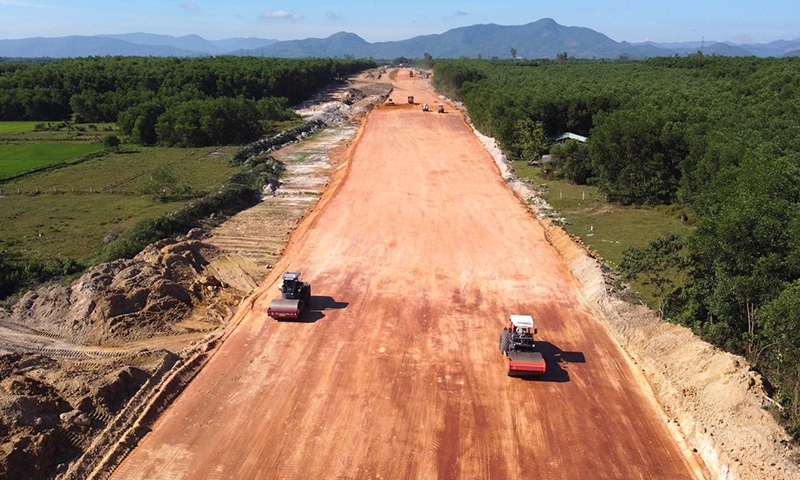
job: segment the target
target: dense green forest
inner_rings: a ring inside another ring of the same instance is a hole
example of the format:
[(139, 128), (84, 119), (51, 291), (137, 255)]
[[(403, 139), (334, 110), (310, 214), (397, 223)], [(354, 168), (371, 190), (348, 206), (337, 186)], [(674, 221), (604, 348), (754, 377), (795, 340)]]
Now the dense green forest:
[(301, 60), (272, 59), (248, 57), (171, 58), (142, 57), (93, 57), (61, 60), (45, 63), (0, 62), (0, 120), (14, 120), (96, 122), (117, 122), (121, 132), (133, 142), (148, 145), (202, 146), (240, 143), (254, 140), (271, 128), (270, 123), (297, 118), (288, 106), (302, 101), (331, 81), (372, 66), (374, 62), (366, 60), (307, 59)]
[[(563, 61), (506, 62), (471, 60), (436, 60), (434, 82), (438, 89), (464, 102), (474, 124), (485, 134), (493, 136), (512, 158), (531, 158), (546, 152), (540, 139), (567, 131), (590, 137), (586, 144), (571, 142), (552, 148), (551, 174), (579, 183), (597, 185), (610, 202), (639, 205), (681, 204), (693, 210), (698, 218), (696, 231), (689, 239), (665, 238), (651, 244), (650, 251), (627, 255), (640, 268), (659, 269), (658, 265), (685, 269), (687, 280), (664, 291), (663, 314), (668, 318), (689, 327), (714, 344), (746, 357), (773, 385), (789, 432), (800, 435), (800, 120), (800, 58), (769, 59), (695, 56), (678, 58), (656, 58), (641, 62), (579, 62)], [(653, 261), (666, 255), (674, 261)]]

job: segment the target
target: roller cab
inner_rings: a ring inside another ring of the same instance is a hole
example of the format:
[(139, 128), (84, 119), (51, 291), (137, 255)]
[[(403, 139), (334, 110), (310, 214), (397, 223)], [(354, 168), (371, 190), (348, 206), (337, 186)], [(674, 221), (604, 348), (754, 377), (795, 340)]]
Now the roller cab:
[(546, 372), (546, 364), (540, 351), (536, 351), (534, 340), (535, 329), (532, 317), (527, 315), (509, 315), (509, 326), (504, 328), (500, 336), (499, 348), (504, 357), (505, 370), (507, 375), (513, 377), (538, 377)]

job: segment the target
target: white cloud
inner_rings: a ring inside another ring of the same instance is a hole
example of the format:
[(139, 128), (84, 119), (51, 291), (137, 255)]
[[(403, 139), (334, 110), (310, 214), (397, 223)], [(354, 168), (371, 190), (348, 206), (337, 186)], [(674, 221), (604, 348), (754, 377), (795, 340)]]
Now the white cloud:
[(193, 3), (181, 3), (178, 7), (185, 11), (191, 13), (195, 13), (200, 11), (201, 10), (200, 6), (197, 5)]
[(458, 17), (462, 17), (470, 15), (469, 14), (469, 12), (459, 10), (455, 12), (454, 11), (454, 16)]
[(267, 11), (263, 12), (258, 16), (263, 20), (298, 20), (302, 18), (302, 16), (298, 14), (281, 9), (282, 10)]
[(327, 11), (325, 14), (326, 17), (331, 21), (336, 21), (340, 19), (340, 18), (338, 15), (331, 11)]

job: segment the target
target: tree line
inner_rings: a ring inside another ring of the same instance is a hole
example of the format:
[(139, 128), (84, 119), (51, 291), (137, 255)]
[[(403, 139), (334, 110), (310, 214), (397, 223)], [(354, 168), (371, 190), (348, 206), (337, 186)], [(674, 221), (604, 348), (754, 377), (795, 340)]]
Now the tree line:
[[(687, 239), (663, 238), (648, 247), (652, 255), (629, 251), (629, 272), (637, 261), (685, 269), (686, 282), (674, 285), (661, 283), (664, 316), (689, 327), (708, 341), (747, 358), (772, 383), (790, 434), (800, 435), (800, 122), (800, 58), (695, 57), (666, 57), (637, 62), (542, 61), (506, 62), (471, 60), (436, 60), (434, 81), (437, 89), (463, 101), (475, 126), (484, 133), (495, 137), (510, 157), (527, 158), (547, 153), (539, 144), (541, 137), (568, 131), (589, 137), (587, 144), (568, 143), (552, 148), (552, 173), (576, 183), (597, 185), (610, 201), (638, 205), (680, 204), (692, 209), (698, 219), (696, 231)], [(682, 257), (669, 263), (654, 261), (663, 256)]]
[(168, 58), (116, 56), (66, 59), (43, 63), (15, 62), (0, 62), (0, 120), (60, 121), (69, 119), (79, 122), (118, 122), (121, 132), (134, 142), (146, 145), (199, 146), (250, 142), (271, 128), (269, 123), (295, 119), (296, 115), (287, 107), (305, 99), (331, 81), (374, 66), (371, 60), (309, 59), (295, 60), (247, 57)]

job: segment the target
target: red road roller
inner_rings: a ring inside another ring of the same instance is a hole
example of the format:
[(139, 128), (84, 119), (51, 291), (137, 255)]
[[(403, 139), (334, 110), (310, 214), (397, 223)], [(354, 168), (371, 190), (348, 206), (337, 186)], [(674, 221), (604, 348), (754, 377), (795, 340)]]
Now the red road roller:
[(528, 315), (509, 315), (509, 326), (504, 328), (500, 335), (499, 348), (504, 357), (505, 368), (507, 376), (528, 378), (540, 376), (545, 373), (546, 365), (541, 352), (535, 351), (534, 336), (536, 331), (532, 317)]
[(272, 300), (268, 309), (268, 316), (278, 320), (283, 319), (295, 319), (299, 318), (302, 312), (307, 306), (310, 300), (311, 294), (311, 287), (309, 283), (300, 280), (300, 272), (285, 272), (282, 278), (282, 282), (279, 287), (282, 295), (281, 298)]

